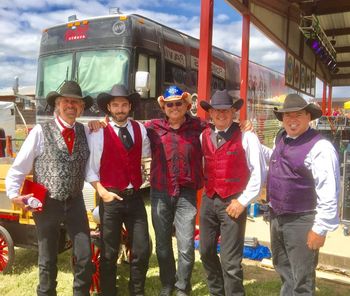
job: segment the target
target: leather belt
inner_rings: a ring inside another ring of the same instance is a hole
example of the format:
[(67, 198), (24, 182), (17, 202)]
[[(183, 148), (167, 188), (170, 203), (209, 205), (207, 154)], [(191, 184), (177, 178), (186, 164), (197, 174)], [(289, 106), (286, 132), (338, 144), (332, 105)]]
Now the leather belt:
[(107, 190), (117, 194), (121, 196), (121, 197), (128, 198), (132, 198), (136, 196), (137, 190), (136, 190), (133, 188), (128, 188), (123, 190), (119, 190), (115, 188), (107, 188)]
[(122, 191), (117, 192), (117, 194), (119, 194), (125, 196), (131, 196), (135, 194), (133, 193), (137, 192), (133, 189), (135, 188), (128, 188), (130, 189), (126, 189)]

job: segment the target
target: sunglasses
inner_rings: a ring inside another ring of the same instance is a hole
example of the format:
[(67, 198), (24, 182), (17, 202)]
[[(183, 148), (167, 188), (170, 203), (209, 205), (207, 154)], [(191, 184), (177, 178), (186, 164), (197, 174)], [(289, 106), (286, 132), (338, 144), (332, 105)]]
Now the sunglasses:
[(181, 101), (176, 102), (174, 103), (175, 102), (170, 102), (166, 103), (166, 106), (169, 108), (173, 108), (171, 107), (175, 106), (179, 107), (183, 105), (183, 102)]

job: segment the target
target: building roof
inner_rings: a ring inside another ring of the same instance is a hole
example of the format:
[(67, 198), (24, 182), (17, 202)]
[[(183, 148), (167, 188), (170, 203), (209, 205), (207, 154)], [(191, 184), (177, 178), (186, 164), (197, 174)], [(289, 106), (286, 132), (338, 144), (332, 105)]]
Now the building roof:
[[(261, 30), (276, 43), (286, 51), (292, 53), (301, 60), (300, 62), (315, 70), (317, 77), (333, 86), (350, 86), (350, 0), (245, 0), (226, 0), (242, 14), (249, 14), (251, 17), (251, 22)], [(332, 70), (322, 62), (320, 57), (315, 54), (307, 40), (299, 28), (303, 26), (302, 20), (309, 16), (317, 19), (318, 26), (322, 31), (325, 37), (325, 42), (332, 45), (335, 51), (336, 67)]]

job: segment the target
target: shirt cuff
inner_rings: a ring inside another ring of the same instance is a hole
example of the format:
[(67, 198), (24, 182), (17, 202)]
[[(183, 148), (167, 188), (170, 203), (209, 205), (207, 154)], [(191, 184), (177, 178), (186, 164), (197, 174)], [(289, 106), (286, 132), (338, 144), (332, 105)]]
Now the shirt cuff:
[(85, 177), (85, 181), (89, 183), (97, 181), (101, 181), (100, 180), (99, 176), (95, 175), (88, 175)]
[(8, 193), (8, 198), (11, 199), (15, 198), (19, 196), (19, 193), (17, 192), (18, 193), (14, 192), (10, 192), (12, 193)]
[(326, 236), (327, 234), (327, 230), (322, 229), (322, 227), (318, 225), (313, 225), (312, 230), (312, 231), (321, 236)]
[(237, 201), (245, 207), (247, 207), (247, 206), (250, 202), (251, 201), (247, 200), (246, 196), (241, 195), (241, 197), (240, 195), (238, 199), (237, 197)]

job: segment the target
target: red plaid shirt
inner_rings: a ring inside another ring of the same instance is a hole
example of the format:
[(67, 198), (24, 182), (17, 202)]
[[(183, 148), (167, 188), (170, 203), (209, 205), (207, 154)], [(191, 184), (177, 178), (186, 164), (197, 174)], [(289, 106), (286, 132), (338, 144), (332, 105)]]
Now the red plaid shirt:
[(151, 144), (152, 155), (151, 170), (151, 187), (159, 191), (166, 192), (171, 196), (178, 196), (180, 192), (180, 187), (185, 187), (197, 190), (203, 187), (203, 171), (201, 146), (199, 136), (207, 125), (196, 118), (186, 115), (186, 119), (179, 129), (172, 129), (169, 125), (167, 119), (155, 119), (145, 123)]

